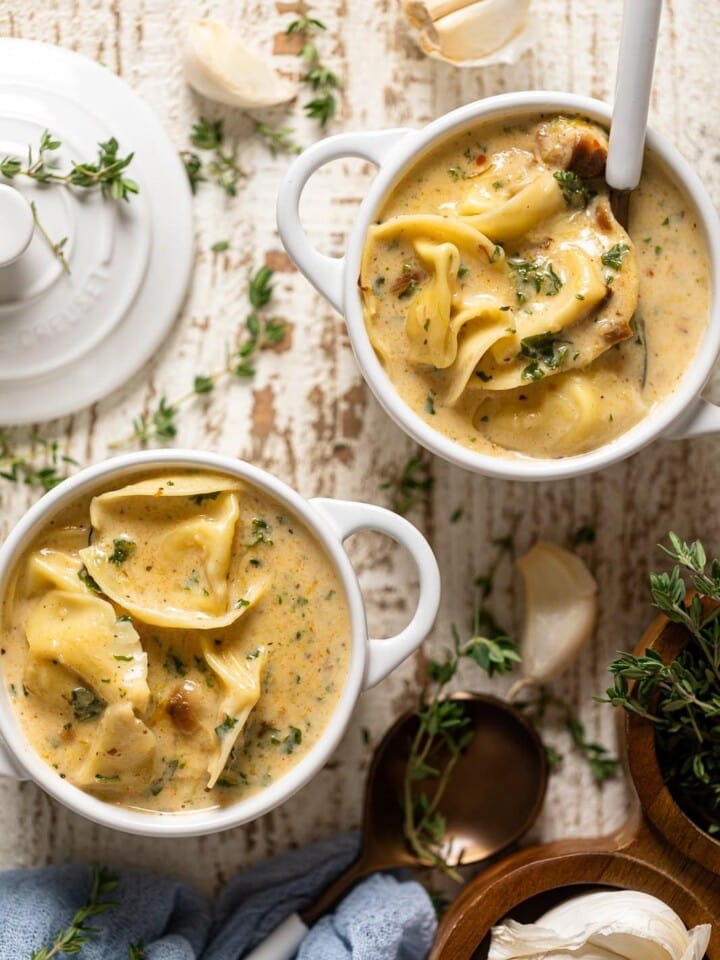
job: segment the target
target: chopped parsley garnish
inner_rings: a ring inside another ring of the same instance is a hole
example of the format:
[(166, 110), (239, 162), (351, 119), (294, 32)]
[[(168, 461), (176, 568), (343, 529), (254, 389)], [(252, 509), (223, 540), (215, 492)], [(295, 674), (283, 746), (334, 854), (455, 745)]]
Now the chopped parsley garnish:
[(404, 289), (398, 295), (398, 299), (410, 299), (414, 295), (418, 288), (419, 284), (417, 280), (410, 279)]
[(236, 601), (235, 606), (236, 609), (241, 609), (250, 606), (250, 601), (244, 598), (241, 598)]
[(195, 505), (199, 505), (208, 500), (216, 500), (220, 493), (220, 491), (214, 491), (216, 492), (202, 493), (189, 496), (188, 500)]
[(382, 288), (385, 284), (386, 278), (382, 276), (377, 276), (373, 281), (373, 292), (377, 295), (381, 292)]
[(172, 778), (176, 772), (179, 766), (179, 759), (172, 759), (166, 766), (164, 771), (160, 777), (151, 783), (150, 787), (150, 791), (153, 796), (158, 796), (165, 786)]
[(521, 340), (521, 348), (519, 356), (530, 360), (531, 362), (522, 372), (522, 379), (533, 381), (541, 379), (544, 375), (543, 367), (554, 371), (566, 361), (568, 354), (568, 342), (558, 338), (555, 334), (548, 332), (546, 333), (529, 336)]
[(99, 698), (90, 690), (84, 687), (77, 687), (72, 689), (69, 701), (74, 717), (77, 721), (82, 722), (88, 721), (94, 719), (102, 713), (106, 705), (104, 701)]
[(114, 655), (114, 660), (121, 662), (132, 662), (134, 658), (132, 656), (118, 655)]
[(271, 546), (273, 543), (269, 536), (271, 529), (267, 521), (262, 518), (252, 518), (253, 538), (248, 546), (253, 547), (263, 543)]
[(464, 170), (459, 166), (452, 166), (446, 171), (453, 181), (457, 181), (462, 179), (466, 179), (466, 174)]
[(223, 739), (228, 732), (234, 729), (238, 722), (238, 719), (227, 714), (226, 713), (224, 720), (215, 728), (215, 732), (219, 739)]
[(629, 245), (622, 243), (618, 243), (602, 254), (601, 261), (603, 265), (612, 269), (618, 271), (622, 268), (624, 256), (629, 252)]
[(589, 182), (573, 171), (558, 170), (553, 175), (559, 185), (565, 201), (568, 206), (587, 207), (590, 201), (597, 195), (597, 191)]
[(302, 733), (300, 729), (294, 726), (290, 726), (290, 731), (283, 741), (285, 753), (292, 754), (296, 748), (296, 747), (300, 745), (302, 741)]
[(430, 392), (425, 400), (424, 408), (427, 413), (431, 415), (435, 415), (436, 413), (434, 398), (433, 392)]
[(547, 296), (556, 296), (563, 285), (563, 281), (555, 271), (550, 261), (544, 262), (512, 258), (507, 260), (508, 267), (515, 273), (516, 281), (518, 287), (517, 296), (518, 300), (522, 302), (527, 299), (523, 287), (532, 286), (537, 294), (543, 293)]
[(186, 665), (182, 659), (172, 651), (168, 651), (163, 663), (164, 669), (168, 672), (178, 677), (183, 677), (187, 674), (187, 669)]
[(524, 368), (521, 374), (522, 379), (530, 381), (536, 381), (542, 379), (545, 375), (538, 362), (537, 361), (533, 361)]
[(496, 244), (490, 257), (490, 263), (494, 263), (501, 259), (504, 253), (503, 248), (499, 245)]
[(483, 382), (488, 382), (492, 380), (492, 376), (480, 370), (476, 370), (476, 376)]
[(470, 271), (468, 267), (462, 264), (458, 267), (457, 276), (458, 279), (462, 279), (470, 273)]
[(78, 572), (78, 577), (83, 584), (90, 590), (95, 593), (100, 593), (101, 591), (100, 587), (94, 579), (89, 573), (84, 564)]
[(136, 544), (131, 540), (124, 538), (118, 538), (113, 540), (113, 551), (107, 561), (118, 566), (126, 562), (136, 549)]
[(120, 782), (121, 779), (119, 775), (106, 776), (101, 774), (95, 774), (95, 780), (99, 782), (103, 782), (107, 783), (114, 782)]

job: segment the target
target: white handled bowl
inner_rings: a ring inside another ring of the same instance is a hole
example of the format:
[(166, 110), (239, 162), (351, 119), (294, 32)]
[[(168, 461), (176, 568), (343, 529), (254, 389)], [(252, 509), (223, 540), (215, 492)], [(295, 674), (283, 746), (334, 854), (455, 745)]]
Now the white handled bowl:
[[(364, 503), (320, 498), (307, 500), (269, 473), (247, 463), (219, 455), (185, 450), (161, 450), (130, 453), (82, 470), (42, 497), (23, 517), (0, 549), (0, 605), (6, 595), (16, 562), (49, 521), (75, 499), (116, 482), (121, 486), (138, 474), (157, 469), (198, 469), (227, 473), (267, 492), (300, 518), (319, 541), (343, 585), (350, 616), (352, 634), (348, 672), (334, 714), (317, 743), (292, 769), (260, 792), (227, 807), (175, 814), (141, 812), (99, 800), (62, 779), (33, 749), (18, 722), (5, 683), (0, 684), (0, 775), (21, 780), (31, 779), (63, 805), (97, 823), (134, 834), (173, 837), (194, 836), (228, 829), (255, 819), (288, 799), (320, 770), (341, 741), (360, 693), (383, 679), (421, 644), (434, 623), (440, 599), (440, 574), (432, 550), (420, 532), (405, 519), (384, 508)], [(406, 548), (415, 562), (419, 580), (418, 605), (408, 625), (393, 638), (369, 639), (363, 599), (355, 572), (342, 545), (348, 537), (359, 530), (372, 530), (385, 534)]]
[[(548, 480), (590, 473), (626, 458), (658, 437), (687, 437), (720, 431), (720, 408), (704, 401), (700, 395), (720, 352), (720, 221), (710, 198), (697, 174), (666, 138), (648, 130), (647, 148), (662, 161), (670, 176), (683, 187), (696, 212), (708, 252), (710, 267), (710, 311), (707, 328), (691, 365), (675, 391), (631, 429), (604, 446), (587, 453), (562, 459), (506, 459), (474, 451), (434, 430), (401, 399), (377, 357), (366, 332), (358, 280), (366, 232), (391, 187), (425, 153), (449, 137), (477, 123), (544, 112), (581, 114), (609, 126), (612, 107), (600, 101), (568, 93), (533, 91), (506, 94), (471, 103), (449, 113), (420, 130), (397, 129), (380, 132), (342, 134), (322, 140), (305, 151), (290, 167), (278, 195), (277, 216), (280, 235), (291, 258), (315, 287), (345, 317), (354, 352), (364, 378), (387, 413), (408, 434), (428, 450), (461, 467), (485, 475), (514, 480)], [(311, 244), (300, 223), (299, 204), (305, 184), (319, 167), (340, 157), (362, 157), (380, 168), (360, 209), (342, 258), (332, 258), (319, 253)]]

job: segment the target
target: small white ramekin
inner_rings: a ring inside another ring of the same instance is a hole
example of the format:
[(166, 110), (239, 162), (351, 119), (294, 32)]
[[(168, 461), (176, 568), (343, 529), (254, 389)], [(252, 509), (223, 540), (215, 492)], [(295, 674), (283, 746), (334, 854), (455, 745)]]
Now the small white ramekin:
[[(377, 357), (367, 336), (358, 281), (365, 236), (388, 192), (418, 158), (454, 134), (479, 123), (540, 113), (566, 113), (583, 115), (609, 126), (612, 107), (600, 101), (567, 93), (535, 91), (506, 94), (471, 103), (449, 113), (420, 130), (397, 129), (377, 132), (342, 134), (322, 140), (309, 148), (291, 165), (278, 194), (277, 215), (279, 231), (289, 255), (314, 286), (345, 317), (354, 352), (362, 373), (384, 410), (408, 434), (428, 450), (461, 467), (485, 475), (514, 480), (548, 480), (590, 473), (626, 458), (659, 437), (685, 437), (720, 431), (720, 409), (701, 399), (701, 393), (720, 352), (720, 221), (710, 198), (696, 172), (666, 138), (648, 130), (647, 147), (663, 164), (670, 175), (684, 190), (697, 215), (710, 262), (710, 311), (707, 328), (694, 358), (676, 390), (627, 432), (592, 452), (561, 459), (504, 458), (473, 451), (433, 429), (401, 399)], [(301, 225), (298, 206), (306, 182), (321, 165), (340, 157), (362, 157), (380, 167), (350, 233), (344, 258), (332, 258), (321, 254), (312, 246)]]
[[(140, 472), (190, 468), (231, 474), (264, 491), (295, 513), (316, 537), (342, 583), (350, 614), (351, 636), (349, 668), (334, 714), (316, 744), (292, 769), (261, 792), (223, 808), (172, 814), (139, 811), (105, 802), (73, 786), (37, 755), (24, 733), (12, 708), (6, 682), (0, 685), (0, 775), (21, 780), (30, 779), (69, 809), (97, 823), (133, 834), (162, 837), (185, 837), (222, 831), (253, 820), (287, 800), (321, 769), (341, 741), (360, 693), (380, 681), (420, 645), (432, 627), (439, 606), (440, 578), (437, 563), (425, 538), (407, 520), (383, 508), (364, 503), (320, 498), (307, 500), (272, 475), (247, 463), (215, 454), (185, 450), (136, 451), (79, 471), (40, 499), (22, 518), (0, 549), (0, 604), (6, 595), (16, 562), (46, 524), (78, 497), (115, 483), (124, 485)], [(406, 548), (417, 566), (419, 585), (418, 605), (408, 625), (393, 638), (378, 640), (369, 638), (363, 600), (356, 574), (342, 545), (345, 539), (361, 529), (382, 532)]]

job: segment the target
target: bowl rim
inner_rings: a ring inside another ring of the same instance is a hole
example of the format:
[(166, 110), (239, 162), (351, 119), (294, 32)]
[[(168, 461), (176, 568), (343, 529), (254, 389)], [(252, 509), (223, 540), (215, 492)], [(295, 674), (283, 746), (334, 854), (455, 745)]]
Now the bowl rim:
[(318, 773), (343, 738), (362, 687), (368, 660), (368, 635), (364, 605), (358, 579), (339, 537), (325, 513), (271, 473), (244, 461), (214, 453), (182, 449), (159, 449), (127, 453), (84, 468), (48, 492), (25, 513), (0, 548), (0, 615), (17, 561), (45, 523), (77, 497), (116, 482), (128, 482), (133, 475), (154, 470), (193, 469), (225, 473), (244, 480), (261, 489), (293, 512), (316, 538), (342, 583), (348, 608), (351, 630), (347, 671), (338, 703), (319, 738), (302, 759), (266, 788), (223, 808), (217, 807), (185, 812), (142, 811), (97, 798), (63, 778), (37, 753), (22, 730), (5, 684), (0, 684), (0, 749), (4, 742), (12, 762), (48, 794), (74, 812), (98, 824), (136, 835), (159, 837), (188, 837), (223, 831), (256, 819), (289, 799)]
[[(643, 811), (664, 839), (685, 855), (716, 875), (720, 875), (720, 842), (705, 831), (683, 811), (676, 801), (663, 778), (658, 759), (653, 724), (649, 720), (634, 713), (627, 712), (624, 719), (626, 736), (626, 753), (630, 775)], [(649, 625), (635, 649), (635, 654), (642, 657), (648, 649), (656, 650), (666, 662), (676, 657), (688, 640), (688, 635), (682, 625), (673, 622), (661, 613)]]
[(613, 108), (601, 100), (565, 92), (549, 91), (519, 91), (486, 98), (450, 111), (418, 131), (411, 131), (392, 148), (361, 204), (348, 241), (343, 278), (343, 308), (350, 339), (359, 368), (379, 403), (398, 426), (427, 450), (460, 467), (490, 477), (536, 481), (565, 478), (590, 473), (629, 457), (661, 435), (693, 405), (712, 371), (720, 350), (720, 218), (698, 174), (666, 137), (648, 129), (647, 148), (660, 159), (670, 176), (684, 191), (695, 210), (707, 250), (709, 273), (709, 313), (706, 329), (692, 361), (671, 396), (654, 407), (640, 422), (608, 443), (587, 453), (559, 459), (543, 459), (520, 456), (507, 458), (476, 452), (434, 429), (407, 405), (396, 391), (375, 352), (367, 334), (358, 279), (367, 229), (395, 181), (407, 174), (423, 152), (477, 122), (544, 112), (568, 112), (583, 115), (608, 126)]

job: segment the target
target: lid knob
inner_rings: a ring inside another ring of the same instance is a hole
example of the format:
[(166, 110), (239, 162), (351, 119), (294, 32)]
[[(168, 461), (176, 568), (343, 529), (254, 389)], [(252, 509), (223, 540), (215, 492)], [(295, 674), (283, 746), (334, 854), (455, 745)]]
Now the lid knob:
[(23, 195), (16, 189), (6, 184), (0, 184), (0, 268), (9, 265), (19, 258), (31, 241), (34, 230), (34, 219), (30, 205)]

